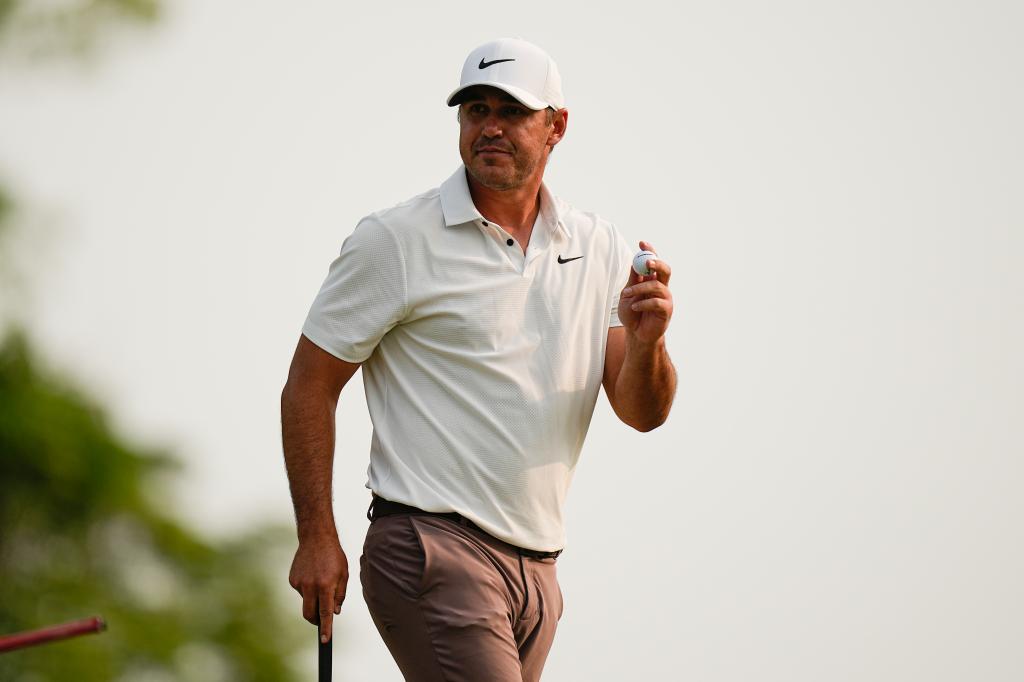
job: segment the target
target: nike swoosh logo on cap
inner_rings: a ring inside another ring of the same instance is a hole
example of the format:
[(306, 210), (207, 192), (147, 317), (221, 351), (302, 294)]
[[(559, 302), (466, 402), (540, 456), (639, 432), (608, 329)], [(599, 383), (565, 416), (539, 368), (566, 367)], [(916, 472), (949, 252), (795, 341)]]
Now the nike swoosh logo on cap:
[(504, 59), (499, 59), (488, 62), (485, 61), (485, 58), (481, 58), (478, 68), (482, 70), (491, 66), (498, 63), (514, 61), (516, 60), (514, 58)]
[(567, 263), (581, 258), (584, 256), (580, 256), (564, 259), (560, 254), (557, 259), (557, 263), (561, 264)]

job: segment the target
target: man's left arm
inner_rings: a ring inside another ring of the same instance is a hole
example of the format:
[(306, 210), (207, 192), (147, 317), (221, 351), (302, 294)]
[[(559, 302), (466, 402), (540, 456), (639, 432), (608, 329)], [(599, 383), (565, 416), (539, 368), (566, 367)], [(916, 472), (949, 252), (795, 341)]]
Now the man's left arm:
[[(671, 408), (676, 388), (676, 373), (665, 347), (665, 334), (673, 312), (672, 296), (668, 286), (672, 269), (660, 258), (647, 262), (652, 275), (641, 276), (631, 269), (629, 279), (620, 295), (618, 313), (622, 326), (608, 329), (603, 385), (614, 412), (625, 423), (640, 431), (649, 431), (664, 423)], [(640, 249), (654, 251), (648, 242), (640, 242)]]

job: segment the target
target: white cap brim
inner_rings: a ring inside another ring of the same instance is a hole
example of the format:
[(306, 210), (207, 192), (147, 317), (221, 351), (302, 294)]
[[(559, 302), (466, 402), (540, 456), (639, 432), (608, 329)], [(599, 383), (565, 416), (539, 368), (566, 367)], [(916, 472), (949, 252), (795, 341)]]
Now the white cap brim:
[(479, 81), (460, 86), (449, 95), (447, 99), (448, 106), (457, 106), (458, 102), (452, 103), (459, 94), (468, 89), (477, 86), (490, 86), (505, 92), (513, 97), (525, 106), (533, 110), (541, 110), (551, 106), (523, 89), (506, 84), (492, 81)]

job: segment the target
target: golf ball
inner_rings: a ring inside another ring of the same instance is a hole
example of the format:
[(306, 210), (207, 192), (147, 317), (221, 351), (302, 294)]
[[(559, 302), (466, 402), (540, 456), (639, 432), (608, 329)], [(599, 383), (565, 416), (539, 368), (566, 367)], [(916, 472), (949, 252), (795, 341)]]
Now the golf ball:
[(656, 254), (651, 251), (644, 250), (639, 252), (634, 256), (632, 264), (633, 270), (640, 275), (650, 275), (651, 273), (647, 265), (649, 260), (657, 258)]

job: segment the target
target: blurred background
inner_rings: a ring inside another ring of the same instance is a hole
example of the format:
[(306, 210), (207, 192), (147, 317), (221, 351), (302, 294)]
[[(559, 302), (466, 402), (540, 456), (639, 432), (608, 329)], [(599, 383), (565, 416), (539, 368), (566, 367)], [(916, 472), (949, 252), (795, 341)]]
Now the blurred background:
[[(544, 676), (549, 680), (1012, 681), (1024, 680), (1024, 307), (1024, 43), (1024, 8), (1012, 2), (761, 2), (427, 4), (168, 0), (0, 1), (0, 635), (101, 612), (111, 627), (103, 634), (0, 656), (1, 680), (298, 680), (315, 674), (315, 638), (286, 579), (295, 538), (280, 446), (279, 396), (305, 314), (342, 242), (361, 216), (438, 185), (459, 163), (455, 114), (444, 105), (469, 50), (494, 36), (520, 36), (546, 47), (561, 67), (570, 114), (569, 131), (546, 175), (554, 193), (614, 221), (628, 238), (650, 240), (672, 267), (676, 314), (667, 340), (681, 378), (670, 422), (649, 435), (631, 432), (600, 399), (568, 504), (569, 544), (558, 565), (567, 607)], [(357, 560), (367, 524), (365, 478), (370, 429), (358, 374), (339, 401), (335, 515), (353, 573), (334, 641), (336, 680), (401, 680), (361, 603)]]

